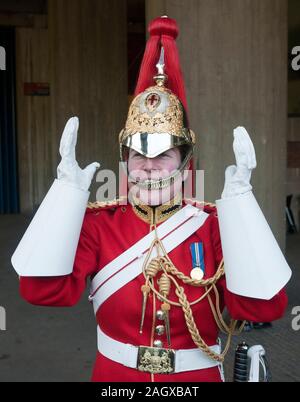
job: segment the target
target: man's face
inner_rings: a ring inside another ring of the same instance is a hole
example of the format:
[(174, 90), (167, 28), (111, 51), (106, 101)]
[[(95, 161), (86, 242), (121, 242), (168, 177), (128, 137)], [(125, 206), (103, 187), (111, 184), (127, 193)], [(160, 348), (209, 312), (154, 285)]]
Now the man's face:
[[(130, 149), (128, 161), (128, 169), (130, 176), (134, 179), (138, 179), (142, 181), (147, 179), (158, 180), (168, 177), (178, 169), (180, 168), (181, 158), (180, 150), (176, 147), (165, 152), (154, 158), (148, 158), (131, 149)], [(154, 206), (166, 203), (173, 198), (181, 189), (182, 184), (180, 176), (171, 186), (163, 189), (155, 190), (138, 189), (137, 193), (134, 188), (134, 194), (145, 204)], [(129, 184), (130, 191), (132, 190), (133, 184)]]

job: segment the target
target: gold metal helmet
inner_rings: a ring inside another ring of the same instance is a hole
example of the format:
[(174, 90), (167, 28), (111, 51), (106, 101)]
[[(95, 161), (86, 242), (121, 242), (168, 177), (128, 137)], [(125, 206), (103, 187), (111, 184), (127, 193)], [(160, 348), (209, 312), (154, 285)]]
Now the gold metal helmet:
[(187, 126), (187, 118), (182, 104), (178, 97), (164, 86), (168, 78), (164, 71), (164, 53), (162, 48), (160, 59), (157, 65), (158, 73), (154, 78), (156, 85), (150, 87), (135, 97), (130, 105), (128, 116), (125, 127), (121, 132), (119, 137), (121, 156), (121, 160), (126, 160), (126, 151), (128, 155), (128, 149), (132, 149), (141, 154), (149, 158), (154, 158), (164, 152), (172, 148), (185, 145), (185, 157), (181, 168), (183, 169), (192, 155), (195, 142), (195, 134)]

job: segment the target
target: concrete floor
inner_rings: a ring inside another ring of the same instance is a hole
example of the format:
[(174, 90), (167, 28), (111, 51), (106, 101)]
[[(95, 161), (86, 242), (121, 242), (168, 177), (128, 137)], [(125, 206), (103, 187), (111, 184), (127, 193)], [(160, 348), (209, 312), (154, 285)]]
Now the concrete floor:
[[(0, 331), (0, 381), (52, 381), (66, 381), (76, 382), (89, 381), (96, 351), (96, 327), (93, 314), (92, 307), (87, 300), (87, 291), (77, 307), (67, 308), (48, 308), (31, 306), (21, 299), (18, 292), (18, 278), (10, 264), (10, 258), (21, 236), (30, 220), (28, 217), (17, 215), (0, 216), (0, 305), (6, 309), (6, 331)], [(243, 340), (251, 345), (260, 343), (266, 348), (271, 367), (273, 381), (300, 381), (300, 332), (293, 331), (291, 326), (292, 318), (291, 311), (294, 306), (300, 305), (300, 235), (289, 235), (287, 239), (287, 259), (294, 272), (293, 279), (288, 286), (289, 306), (283, 319), (274, 323), (272, 328), (267, 330), (253, 330), (249, 333), (244, 333), (238, 338), (234, 338), (225, 366), (226, 380), (232, 381), (232, 370), (233, 356), (235, 345)]]

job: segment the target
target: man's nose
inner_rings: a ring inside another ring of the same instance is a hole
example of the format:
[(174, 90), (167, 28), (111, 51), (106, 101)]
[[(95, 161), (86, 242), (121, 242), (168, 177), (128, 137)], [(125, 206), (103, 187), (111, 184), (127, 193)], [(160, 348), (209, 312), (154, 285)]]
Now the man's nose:
[(144, 169), (148, 171), (151, 171), (152, 170), (154, 165), (154, 161), (150, 158), (146, 158), (144, 164)]

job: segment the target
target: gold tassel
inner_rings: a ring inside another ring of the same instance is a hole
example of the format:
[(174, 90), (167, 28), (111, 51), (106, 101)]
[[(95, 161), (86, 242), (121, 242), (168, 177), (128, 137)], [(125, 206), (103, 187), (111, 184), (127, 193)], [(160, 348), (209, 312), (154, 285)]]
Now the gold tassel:
[[(165, 323), (168, 346), (171, 347), (170, 326), (169, 314), (170, 308), (170, 304), (166, 302), (162, 304), (161, 308), (164, 313), (164, 317)], [(171, 281), (169, 277), (164, 273), (163, 273), (159, 281), (159, 285), (160, 293), (165, 297), (169, 296), (171, 285)]]
[(161, 268), (160, 265), (160, 258), (155, 258), (151, 260), (146, 269), (146, 282), (143, 286), (142, 284), (141, 290), (143, 295), (142, 312), (140, 324), (140, 332), (142, 335), (145, 316), (147, 301), (149, 293), (150, 293), (149, 280), (155, 277)]
[(163, 303), (161, 307), (161, 308), (164, 313), (164, 317), (166, 329), (166, 334), (167, 338), (168, 346), (171, 347), (170, 328), (170, 322), (169, 318), (170, 304), (166, 303)]
[(143, 329), (144, 319), (145, 317), (146, 307), (148, 295), (150, 293), (150, 289), (149, 285), (145, 284), (146, 285), (142, 285), (141, 290), (143, 294), (143, 300), (142, 311), (142, 315), (140, 325), (140, 332), (142, 335)]

